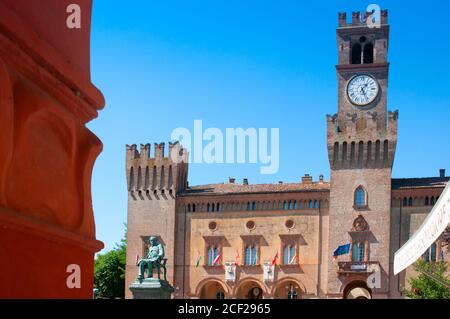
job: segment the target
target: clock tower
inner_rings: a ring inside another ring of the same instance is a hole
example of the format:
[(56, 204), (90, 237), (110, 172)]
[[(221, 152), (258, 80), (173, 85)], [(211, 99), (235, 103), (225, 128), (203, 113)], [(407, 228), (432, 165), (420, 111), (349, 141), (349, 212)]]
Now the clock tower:
[[(389, 65), (388, 61), (389, 29), (387, 22), (387, 11), (381, 11), (377, 24), (370, 23), (374, 17), (372, 13), (353, 12), (351, 22), (347, 22), (345, 13), (339, 13), (339, 25), (337, 31), (338, 57), (337, 71), (338, 87), (338, 113), (327, 117), (327, 143), (331, 173), (330, 209), (329, 214), (329, 248), (332, 253), (340, 245), (350, 244), (349, 254), (338, 256), (338, 261), (328, 260), (327, 297), (337, 297), (350, 298), (352, 289), (365, 289), (371, 298), (384, 298), (389, 296), (389, 276), (391, 267), (390, 234), (391, 175), (397, 140), (397, 124), (398, 112), (387, 112), (387, 96)], [(374, 269), (379, 269), (381, 281), (367, 284), (367, 280)]]

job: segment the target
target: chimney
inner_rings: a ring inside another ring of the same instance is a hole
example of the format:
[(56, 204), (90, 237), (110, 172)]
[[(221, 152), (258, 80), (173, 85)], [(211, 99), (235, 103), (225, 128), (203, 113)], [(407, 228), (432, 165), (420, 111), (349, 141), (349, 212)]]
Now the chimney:
[(320, 175), (319, 178), (319, 182), (322, 183), (324, 182), (324, 175)]
[(235, 184), (235, 178), (231, 177), (229, 177), (229, 183), (231, 184)]
[(302, 179), (302, 183), (308, 184), (312, 184), (312, 178), (309, 174), (305, 174), (304, 178), (303, 176)]
[(445, 178), (446, 176), (446, 170), (444, 169), (440, 169), (439, 173), (440, 171), (440, 178)]
[(243, 181), (243, 185), (248, 185), (248, 178), (244, 178)]

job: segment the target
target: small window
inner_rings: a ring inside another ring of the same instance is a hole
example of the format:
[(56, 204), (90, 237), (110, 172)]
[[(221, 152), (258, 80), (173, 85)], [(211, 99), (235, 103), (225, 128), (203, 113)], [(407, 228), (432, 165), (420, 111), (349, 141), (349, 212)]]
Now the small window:
[(353, 244), (352, 257), (352, 261), (355, 262), (363, 262), (365, 257), (364, 255), (365, 251), (364, 243), (355, 243)]
[(442, 249), (439, 253), (437, 243), (433, 243), (427, 250), (424, 254), (423, 256), (425, 261), (428, 262), (438, 262), (439, 260), (443, 260), (443, 253)]
[(357, 188), (355, 192), (355, 207), (358, 208), (363, 208), (367, 206), (366, 195), (366, 193), (363, 187), (361, 186)]
[(245, 265), (248, 266), (254, 266), (258, 264), (258, 260), (257, 247), (253, 245), (254, 246), (248, 245), (250, 246), (246, 246), (245, 251)]
[(286, 265), (290, 265), (295, 263), (296, 261), (296, 250), (295, 245), (286, 245), (284, 246), (283, 255), (283, 264)]

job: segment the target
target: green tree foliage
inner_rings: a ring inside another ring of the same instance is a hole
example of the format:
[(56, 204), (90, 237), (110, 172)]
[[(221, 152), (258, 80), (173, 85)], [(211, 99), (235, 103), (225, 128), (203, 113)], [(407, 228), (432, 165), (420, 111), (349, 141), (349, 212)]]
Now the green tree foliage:
[(411, 286), (411, 290), (405, 291), (407, 297), (414, 299), (450, 299), (450, 280), (446, 274), (447, 270), (447, 264), (443, 261), (435, 263), (427, 262), (423, 260), (419, 260), (414, 266), (415, 270), (420, 274), (418, 276), (409, 280)]
[(126, 235), (125, 238), (121, 240), (121, 243), (116, 245), (115, 249), (103, 254), (98, 254), (94, 264), (94, 287), (99, 290), (97, 292), (97, 297), (104, 298), (124, 298), (125, 288), (125, 278), (126, 256)]

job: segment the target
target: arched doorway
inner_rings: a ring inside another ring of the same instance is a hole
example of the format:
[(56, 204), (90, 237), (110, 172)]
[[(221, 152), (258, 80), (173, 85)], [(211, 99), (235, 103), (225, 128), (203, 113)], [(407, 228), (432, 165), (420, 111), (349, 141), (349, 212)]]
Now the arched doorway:
[(276, 286), (273, 291), (273, 295), (275, 299), (301, 299), (301, 297), (304, 292), (304, 288), (302, 284), (296, 280), (292, 279), (286, 279), (281, 281), (276, 285)]
[(199, 289), (199, 294), (198, 294), (200, 299), (225, 299), (227, 292), (224, 286), (220, 281), (216, 280), (210, 280), (201, 284), (201, 286)]
[(264, 291), (262, 284), (261, 284), (256, 280), (248, 280), (241, 283), (236, 292), (236, 297), (239, 299), (263, 299)]
[(343, 292), (343, 299), (372, 299), (372, 293), (371, 289), (367, 286), (366, 282), (362, 281), (355, 281), (350, 283), (345, 287), (345, 288)]

